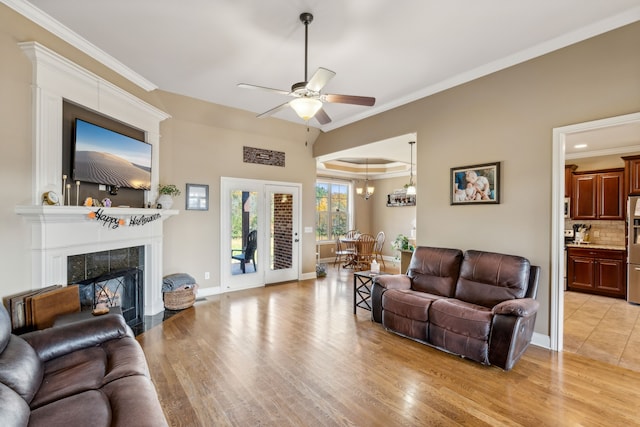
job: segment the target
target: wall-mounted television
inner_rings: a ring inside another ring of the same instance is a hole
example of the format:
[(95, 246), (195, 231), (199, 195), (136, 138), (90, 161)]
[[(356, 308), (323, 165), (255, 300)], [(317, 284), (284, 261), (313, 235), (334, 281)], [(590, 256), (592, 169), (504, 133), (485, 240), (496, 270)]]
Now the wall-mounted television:
[(142, 190), (150, 190), (151, 182), (152, 145), (135, 139), (83, 120), (76, 118), (74, 128), (73, 167), (73, 174), (74, 180)]

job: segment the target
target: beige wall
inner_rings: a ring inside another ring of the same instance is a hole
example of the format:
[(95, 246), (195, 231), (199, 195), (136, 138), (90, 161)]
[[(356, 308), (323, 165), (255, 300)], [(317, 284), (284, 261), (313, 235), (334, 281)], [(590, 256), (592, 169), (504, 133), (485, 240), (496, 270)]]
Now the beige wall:
[[(398, 234), (403, 234), (410, 238), (411, 234), (412, 221), (416, 219), (416, 206), (396, 207), (386, 207), (387, 195), (397, 189), (402, 189), (404, 185), (408, 182), (409, 177), (399, 177), (401, 178), (381, 179), (376, 181), (376, 198), (372, 215), (372, 234), (376, 234), (379, 231), (385, 231), (385, 243), (383, 249), (384, 256), (396, 257), (397, 253), (390, 245), (395, 239)], [(417, 199), (416, 204), (421, 203)]]
[[(201, 287), (219, 286), (220, 256), (220, 212), (218, 208), (220, 200), (220, 177), (249, 178), (259, 180), (302, 183), (302, 215), (301, 232), (306, 227), (315, 227), (315, 161), (311, 154), (311, 144), (305, 145), (306, 127), (278, 120), (259, 120), (252, 114), (165, 92), (157, 92), (163, 110), (173, 116), (161, 124), (162, 141), (161, 148), (161, 181), (173, 183), (184, 189), (186, 183), (208, 184), (211, 209), (205, 212), (184, 210), (184, 192), (176, 198), (174, 207), (182, 209), (179, 216), (165, 222), (164, 259), (164, 273), (185, 271), (195, 276)], [(285, 167), (279, 167), (242, 163), (243, 146), (247, 146), (285, 152)], [(315, 233), (302, 233), (302, 273), (315, 273)], [(204, 280), (204, 271), (211, 272), (211, 280)], [(318, 135), (316, 131), (311, 133), (312, 138)]]
[[(640, 23), (636, 23), (446, 91), (431, 96), (320, 136), (314, 148), (315, 156), (411, 132), (417, 132), (417, 244), (497, 251), (525, 256), (542, 268), (539, 297), (541, 305), (535, 331), (548, 336), (550, 313), (552, 137), (552, 128), (640, 111), (640, 56), (637, 51), (640, 38)], [(469, 206), (449, 206), (450, 167), (494, 161), (501, 161), (502, 185), (501, 203), (497, 205)]]
[[(160, 161), (160, 179), (162, 183), (174, 183), (184, 190), (186, 182), (209, 184), (211, 207), (207, 212), (184, 210), (184, 193), (176, 199), (175, 206), (182, 211), (165, 222), (164, 257), (164, 273), (183, 271), (193, 274), (203, 288), (219, 286), (219, 222), (220, 178), (224, 176), (302, 183), (302, 213), (301, 230), (315, 223), (315, 163), (310, 149), (319, 132), (313, 128), (308, 134), (306, 126), (274, 119), (259, 120), (252, 114), (160, 91), (146, 92), (117, 75), (40, 28), (0, 3), (0, 115), (2, 122), (0, 129), (0, 176), (3, 180), (0, 210), (0, 269), (3, 275), (0, 297), (28, 289), (30, 282), (30, 230), (25, 220), (14, 213), (15, 206), (29, 203), (31, 194), (32, 158), (31, 63), (18, 47), (17, 42), (35, 40), (173, 116), (161, 124)], [(286, 164), (284, 168), (242, 163), (242, 145), (286, 152)], [(302, 233), (302, 273), (315, 274), (315, 233)], [(204, 281), (204, 271), (211, 271), (211, 280)]]

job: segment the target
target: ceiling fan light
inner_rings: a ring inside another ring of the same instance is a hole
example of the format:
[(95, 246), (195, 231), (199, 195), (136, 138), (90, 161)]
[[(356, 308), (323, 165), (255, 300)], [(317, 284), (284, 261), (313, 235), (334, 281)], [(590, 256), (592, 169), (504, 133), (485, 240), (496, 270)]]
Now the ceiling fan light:
[(304, 97), (300, 97), (293, 100), (289, 103), (292, 108), (297, 114), (300, 118), (306, 121), (310, 119), (321, 109), (323, 104), (320, 100), (313, 98)]
[(416, 195), (416, 187), (413, 185), (409, 185), (406, 189), (406, 195)]

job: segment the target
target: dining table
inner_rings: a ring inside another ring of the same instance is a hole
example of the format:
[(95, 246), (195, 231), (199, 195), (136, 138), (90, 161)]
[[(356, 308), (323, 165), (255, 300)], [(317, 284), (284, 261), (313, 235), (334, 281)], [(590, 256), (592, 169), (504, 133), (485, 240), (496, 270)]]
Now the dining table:
[(345, 250), (351, 253), (346, 256), (346, 261), (342, 268), (352, 268), (356, 269), (358, 263), (358, 259), (357, 255), (358, 253), (359, 239), (356, 237), (349, 238), (345, 237), (346, 238), (340, 238), (340, 242), (345, 246), (343, 246)]
[[(355, 237), (348, 237), (340, 238), (341, 243), (347, 251), (352, 252), (346, 258), (346, 262), (343, 266), (343, 268), (353, 268), (354, 270), (367, 269), (369, 268), (369, 264), (372, 253), (373, 241), (364, 241), (359, 238), (363, 235), (359, 235)], [(365, 254), (362, 253), (369, 249), (369, 253)]]

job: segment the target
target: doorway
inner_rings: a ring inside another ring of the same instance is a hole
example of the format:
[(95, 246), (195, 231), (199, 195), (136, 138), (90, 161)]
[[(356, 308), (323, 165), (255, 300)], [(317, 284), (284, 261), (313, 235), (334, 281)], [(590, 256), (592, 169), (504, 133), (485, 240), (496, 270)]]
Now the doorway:
[[(552, 212), (552, 246), (551, 281), (550, 340), (549, 347), (554, 351), (563, 351), (564, 317), (564, 232), (564, 180), (565, 146), (568, 135), (584, 132), (595, 131), (611, 127), (636, 124), (640, 122), (640, 113), (634, 113), (605, 119), (571, 125), (553, 129)], [(638, 147), (617, 147), (612, 143), (608, 149), (608, 154), (613, 154), (613, 150), (617, 149), (617, 153), (627, 153), (631, 150), (638, 151)]]
[(222, 177), (221, 182), (221, 211), (226, 214), (221, 214), (221, 288), (227, 290), (238, 290), (262, 286), (275, 283), (299, 279), (300, 253), (300, 202), (301, 184), (285, 183)]

